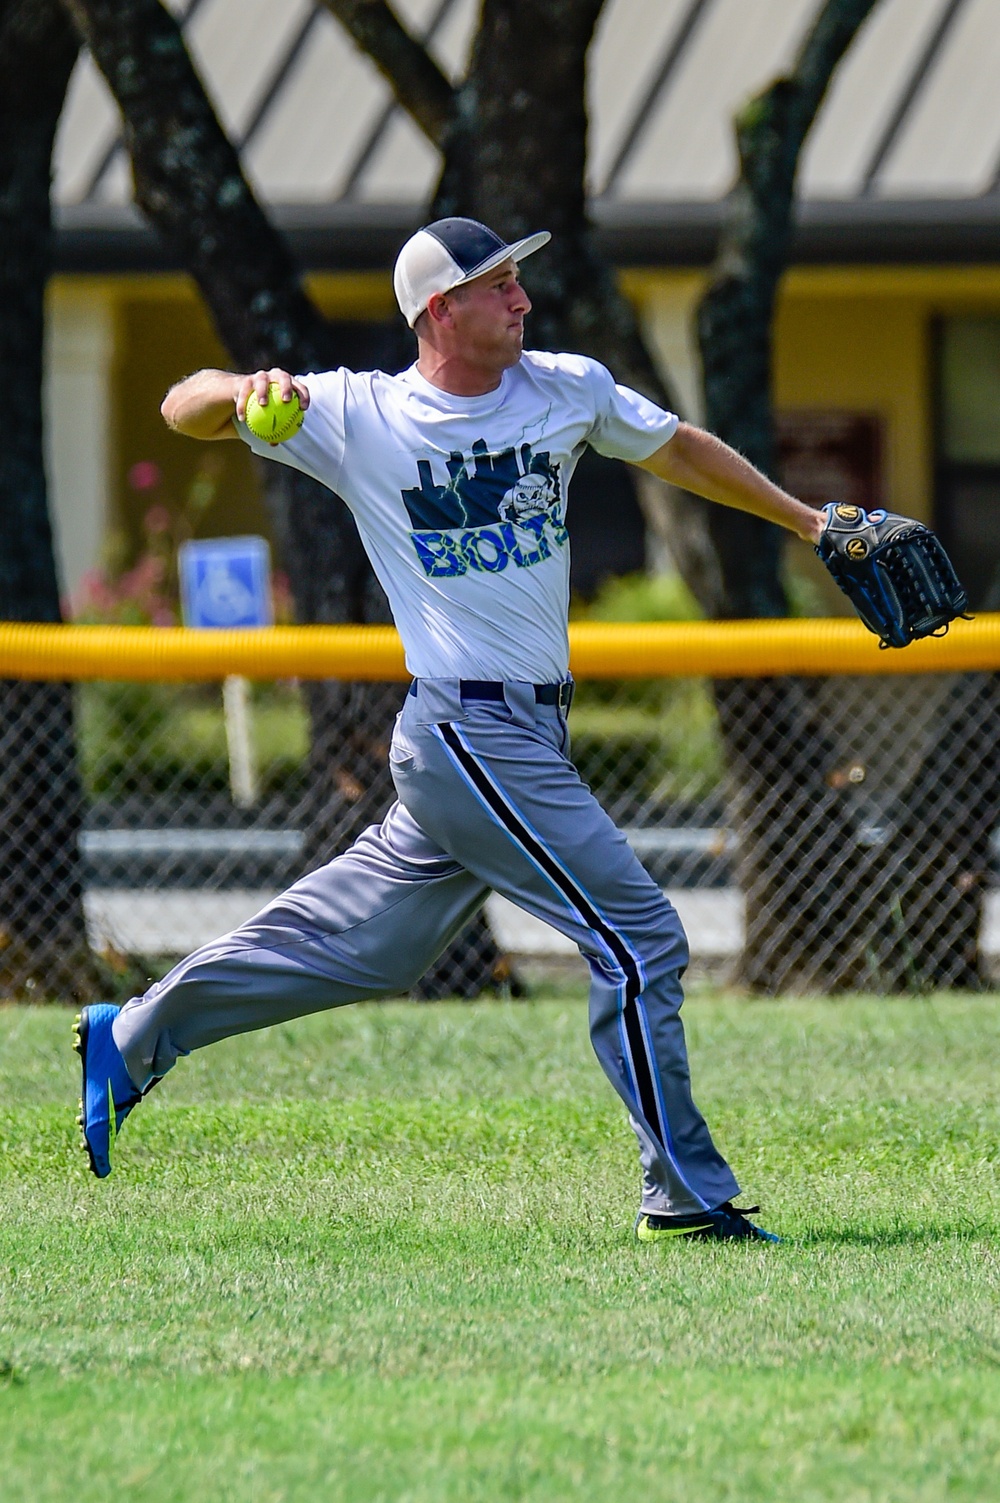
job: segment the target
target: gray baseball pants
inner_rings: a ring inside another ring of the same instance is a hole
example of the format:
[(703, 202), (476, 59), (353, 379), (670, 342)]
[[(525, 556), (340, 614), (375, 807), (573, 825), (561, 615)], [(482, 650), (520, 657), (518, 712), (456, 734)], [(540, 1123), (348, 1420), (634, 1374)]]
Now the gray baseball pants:
[(399, 994), (413, 985), (494, 890), (575, 940), (591, 969), (590, 1031), (597, 1058), (628, 1109), (641, 1151), (644, 1211), (681, 1214), (714, 1207), (738, 1194), (738, 1186), (692, 1099), (680, 1007), (688, 948), (679, 918), (568, 760), (566, 721), (558, 706), (537, 703), (531, 684), (506, 683), (502, 701), (464, 697), (456, 680), (420, 680), (398, 717), (389, 757), (398, 799), (381, 824), (365, 831), (348, 852), (300, 880), (241, 927), (191, 954), (142, 997), (128, 1002), (114, 1022), (114, 1038), (137, 1085), (168, 1072), (178, 1056), (232, 1035), (347, 1003)]

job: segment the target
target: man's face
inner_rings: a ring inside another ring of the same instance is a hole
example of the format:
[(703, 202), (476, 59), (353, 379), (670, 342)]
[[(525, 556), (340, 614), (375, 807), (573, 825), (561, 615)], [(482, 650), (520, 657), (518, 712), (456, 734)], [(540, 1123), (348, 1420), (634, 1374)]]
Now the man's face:
[(463, 354), (476, 362), (502, 369), (517, 364), (522, 354), (525, 316), (530, 310), (531, 302), (519, 281), (517, 265), (509, 259), (495, 269), (445, 295), (453, 329)]

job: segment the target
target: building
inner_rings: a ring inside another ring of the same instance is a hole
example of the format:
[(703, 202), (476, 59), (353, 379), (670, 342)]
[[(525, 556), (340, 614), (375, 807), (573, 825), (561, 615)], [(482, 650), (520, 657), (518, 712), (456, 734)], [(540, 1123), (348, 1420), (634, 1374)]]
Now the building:
[[(801, 163), (801, 205), (793, 261), (783, 284), (776, 330), (776, 395), (787, 479), (811, 498), (849, 495), (936, 520), (979, 606), (1000, 601), (1000, 242), (1000, 13), (995, 0), (881, 0), (835, 77)], [(207, 472), (204, 450), (169, 438), (156, 412), (166, 385), (188, 370), (225, 360), (190, 283), (167, 259), (133, 208), (116, 106), (85, 56), (73, 77), (56, 148), (57, 267), (50, 298), (48, 385), (50, 469), (62, 571), (67, 590), (97, 561), (110, 528), (136, 541), (148, 493), (135, 490), (136, 464), (156, 463), (168, 495), (211, 494), (213, 531), (267, 529), (248, 455), (230, 445)], [(687, 416), (699, 418), (699, 378), (692, 318), (735, 169), (731, 119), (737, 106), (787, 66), (820, 0), (608, 0), (590, 57), (592, 214)], [(439, 167), (434, 152), (391, 97), (388, 88), (326, 10), (305, 0), (171, 0), (222, 121), (240, 146), (246, 173), (289, 237), (321, 307), (351, 333), (394, 312), (388, 273), (395, 247), (419, 221)], [(396, 9), (454, 76), (460, 74), (478, 10), (476, 0), (396, 0)]]

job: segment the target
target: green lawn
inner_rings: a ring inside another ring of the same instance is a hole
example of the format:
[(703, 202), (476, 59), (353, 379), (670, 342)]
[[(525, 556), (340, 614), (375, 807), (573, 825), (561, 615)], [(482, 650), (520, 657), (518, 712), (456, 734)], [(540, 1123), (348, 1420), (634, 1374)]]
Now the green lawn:
[(766, 1224), (788, 1237), (781, 1248), (697, 1245), (639, 1248), (630, 1238), (638, 1184), (631, 1133), (589, 1050), (582, 999), (462, 1006), (370, 1005), (230, 1042), (184, 1062), (128, 1123), (112, 1180), (92, 1181), (75, 1146), (76, 1071), (64, 1009), (0, 1009), (0, 1500), (53, 1500), (355, 1500), (359, 1503), (477, 1503), (481, 1500), (865, 1500), (992, 1499), (1000, 1495), (999, 999), (754, 1003), (698, 994), (686, 1011), (698, 1096)]

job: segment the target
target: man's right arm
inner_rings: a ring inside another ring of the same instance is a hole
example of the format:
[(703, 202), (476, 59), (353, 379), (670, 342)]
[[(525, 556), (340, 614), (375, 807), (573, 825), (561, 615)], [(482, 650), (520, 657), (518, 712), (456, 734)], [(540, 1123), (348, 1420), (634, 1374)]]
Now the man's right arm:
[(298, 396), (303, 410), (309, 407), (309, 392), (305, 385), (280, 368), (243, 375), (212, 369), (201, 370), (171, 387), (161, 406), (161, 414), (172, 429), (187, 436), (208, 441), (238, 438), (233, 422), (234, 417), (243, 420), (248, 398), (254, 390), (261, 405), (267, 405), (270, 384), (278, 384), (280, 401), (289, 401), (293, 392)]

